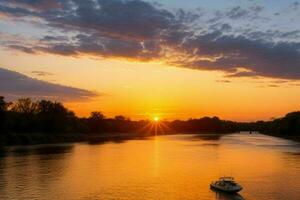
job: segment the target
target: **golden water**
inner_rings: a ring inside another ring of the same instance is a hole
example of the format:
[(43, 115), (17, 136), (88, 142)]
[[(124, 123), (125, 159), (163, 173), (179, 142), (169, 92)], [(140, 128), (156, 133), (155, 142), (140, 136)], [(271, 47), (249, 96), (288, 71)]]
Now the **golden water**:
[[(222, 199), (226, 200), (235, 199), (260, 200), (300, 200), (300, 144), (291, 141), (263, 135), (242, 133), (222, 136), (218, 135), (181, 135), (159, 136), (143, 140), (134, 140), (105, 143), (94, 145), (85, 144), (32, 146), (24, 148), (10, 148), (2, 151), (0, 159), (0, 199), (13, 200), (105, 200), (205, 200)], [(223, 175), (232, 175), (245, 189), (238, 195), (227, 195), (211, 191), (209, 187), (210, 182)]]

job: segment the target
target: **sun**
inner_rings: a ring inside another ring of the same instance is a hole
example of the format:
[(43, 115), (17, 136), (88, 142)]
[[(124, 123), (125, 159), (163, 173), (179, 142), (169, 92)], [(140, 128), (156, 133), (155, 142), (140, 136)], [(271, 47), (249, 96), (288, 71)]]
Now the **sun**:
[(152, 119), (156, 122), (158, 122), (160, 120), (159, 117), (157, 117), (157, 116)]

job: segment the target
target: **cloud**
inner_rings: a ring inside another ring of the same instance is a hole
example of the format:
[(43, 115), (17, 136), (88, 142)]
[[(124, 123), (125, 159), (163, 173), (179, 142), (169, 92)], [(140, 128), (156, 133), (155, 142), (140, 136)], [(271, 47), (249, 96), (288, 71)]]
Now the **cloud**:
[(7, 48), (33, 54), (43, 52), (67, 56), (75, 56), (88, 55), (104, 57), (113, 57), (138, 60), (142, 61), (159, 60), (175, 66), (203, 70), (216, 70), (224, 72), (227, 77), (266, 77), (286, 79), (300, 79), (300, 53), (299, 30), (280, 31), (276, 30), (257, 30), (247, 26), (243, 29), (237, 29), (235, 24), (236, 20), (246, 20), (261, 19), (260, 14), (264, 11), (263, 7), (256, 5), (248, 7), (237, 6), (221, 11), (216, 11), (211, 19), (207, 20), (201, 13), (186, 11), (179, 9), (174, 12), (165, 9), (158, 5), (139, 0), (88, 0), (84, 1), (76, 0), (54, 0), (50, 6), (49, 1), (41, 0), (17, 0), (11, 1), (3, 0), (0, 4), (0, 14), (13, 16), (18, 18), (25, 17), (39, 18), (43, 24), (57, 32), (58, 34), (46, 35), (32, 42), (2, 42)]
[(296, 1), (294, 2), (289, 6), (290, 8), (290, 9), (294, 10), (298, 10), (300, 7), (300, 3)]
[(267, 85), (267, 87), (276, 88), (281, 86), (273, 84), (268, 84), (270, 85)]
[(35, 75), (44, 77), (45, 76), (50, 76), (54, 74), (48, 72), (42, 71), (31, 71), (32, 74), (36, 74)]
[(233, 81), (228, 80), (224, 79), (226, 80), (216, 80), (217, 83), (231, 83)]
[(49, 35), (45, 36), (41, 39), (39, 40), (42, 42), (55, 42), (55, 41), (57, 42), (69, 40), (68, 39), (66, 36), (47, 36)]
[(11, 100), (24, 97), (39, 98), (51, 99), (55, 100), (68, 101), (80, 101), (89, 99), (95, 97), (99, 95), (98, 93), (82, 89), (61, 85), (35, 79), (31, 78), (20, 73), (2, 68), (0, 68), (0, 95), (6, 97)]
[(260, 16), (260, 14), (264, 9), (264, 7), (258, 5), (254, 5), (254, 6), (247, 7), (235, 6), (230, 8), (226, 10), (218, 10), (214, 12), (213, 17), (208, 20), (208, 22), (214, 23), (226, 19), (235, 21), (240, 20), (244, 20), (248, 19), (253, 20), (258, 19), (262, 19), (264, 18)]
[[(166, 10), (160, 9), (149, 3), (137, 0), (101, 0), (95, 1), (89, 0), (87, 1), (73, 0), (71, 1), (61, 1), (60, 3), (63, 9), (58, 9), (54, 11), (49, 11), (43, 14), (36, 12), (31, 12), (30, 15), (42, 18), (48, 22), (50, 26), (81, 31), (98, 34), (101, 36), (105, 36), (138, 39), (152, 39), (159, 35), (161, 30), (165, 29), (170, 26), (170, 24), (174, 22), (174, 15)], [(28, 12), (28, 10), (24, 9), (22, 13)]]
[(7, 45), (8, 48), (13, 49), (24, 52), (24, 53), (35, 54), (36, 51), (32, 48), (20, 45)]
[(250, 29), (246, 29), (242, 31), (244, 33), (242, 34), (246, 36), (249, 38), (254, 38), (266, 41), (285, 41), (287, 42), (295, 40), (295, 41), (299, 41), (300, 35), (300, 30), (296, 30), (283, 32), (282, 31), (274, 30), (268, 30), (264, 32), (260, 31), (254, 31)]
[[(212, 69), (226, 71), (232, 75), (237, 76), (262, 76), (278, 78), (295, 79), (300, 79), (300, 43), (292, 42), (279, 42), (275, 43), (271, 42), (267, 42), (260, 40), (250, 39), (243, 36), (233, 36), (229, 35), (225, 36), (217, 32), (200, 36), (187, 42), (187, 46), (183, 46), (187, 50), (197, 50), (196, 58), (191, 59), (189, 58), (185, 61), (177, 64), (181, 64), (195, 68), (202, 68), (207, 70)], [(205, 60), (201, 59), (201, 56), (216, 58), (215, 60)], [(237, 69), (242, 68), (247, 69), (248, 73), (240, 73)]]
[(228, 18), (232, 19), (236, 19), (244, 17), (248, 15), (249, 13), (249, 11), (240, 7), (241, 6), (237, 6), (235, 7), (234, 7), (227, 12), (226, 15)]
[(17, 7), (23, 7), (28, 9), (32, 9), (36, 11), (43, 11), (48, 10), (61, 8), (61, 5), (59, 1), (57, 0), (50, 0), (52, 1), (46, 0), (10, 0), (10, 4)]

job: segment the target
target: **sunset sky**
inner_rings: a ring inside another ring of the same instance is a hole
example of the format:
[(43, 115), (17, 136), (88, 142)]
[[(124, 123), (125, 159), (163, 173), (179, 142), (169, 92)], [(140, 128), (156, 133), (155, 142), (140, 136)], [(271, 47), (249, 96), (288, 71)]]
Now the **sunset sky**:
[(24, 97), (39, 99), (43, 98), (61, 101), (80, 116), (88, 116), (91, 111), (101, 111), (107, 116), (124, 115), (134, 119), (152, 118), (156, 116), (165, 119), (184, 119), (208, 116), (218, 116), (223, 119), (243, 121), (266, 120), (300, 109), (300, 2), (293, 0), (193, 0), (186, 1), (178, 0), (160, 0), (152, 1), (128, 0), (0, 0), (0, 95), (11, 101)]

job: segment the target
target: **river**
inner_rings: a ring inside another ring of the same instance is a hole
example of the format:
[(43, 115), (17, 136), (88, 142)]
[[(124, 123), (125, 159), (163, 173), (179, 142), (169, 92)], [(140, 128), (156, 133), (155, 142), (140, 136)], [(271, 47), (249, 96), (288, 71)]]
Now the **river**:
[[(292, 141), (259, 134), (236, 133), (225, 135), (210, 134), (190, 135), (170, 135), (158, 136), (145, 139), (109, 142), (96, 144), (88, 144), (80, 143), (72, 144), (40, 145), (24, 147), (11, 147), (0, 150), (0, 199), (9, 200), (120, 200), (238, 200), (300, 200), (300, 144)], [(237, 195), (227, 195), (210, 190), (209, 186), (210, 182), (223, 175), (232, 176), (245, 188)]]

